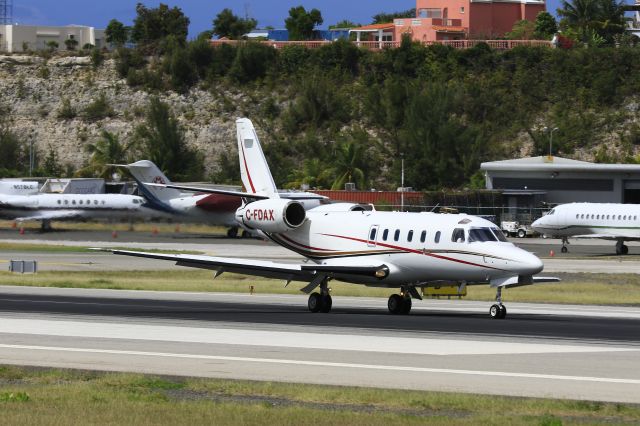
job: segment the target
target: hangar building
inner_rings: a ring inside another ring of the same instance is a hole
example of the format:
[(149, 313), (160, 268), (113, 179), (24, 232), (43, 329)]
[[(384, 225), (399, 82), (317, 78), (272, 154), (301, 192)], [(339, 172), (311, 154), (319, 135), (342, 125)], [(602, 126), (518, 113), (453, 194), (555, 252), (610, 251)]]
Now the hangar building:
[(585, 162), (558, 157), (539, 156), (526, 158), (482, 163), (481, 169), (485, 174), (487, 189), (502, 191), (507, 206), (511, 208), (530, 208), (540, 207), (543, 202), (550, 204), (558, 204), (574, 202), (603, 202), (640, 204), (640, 165), (632, 164), (606, 164)]

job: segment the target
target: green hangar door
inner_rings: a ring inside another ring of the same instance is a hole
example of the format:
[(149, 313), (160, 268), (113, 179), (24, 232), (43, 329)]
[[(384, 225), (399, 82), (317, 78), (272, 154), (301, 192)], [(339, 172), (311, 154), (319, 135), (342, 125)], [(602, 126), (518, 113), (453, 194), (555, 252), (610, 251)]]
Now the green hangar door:
[(623, 203), (628, 204), (640, 204), (640, 180), (625, 180), (624, 183), (624, 190)]

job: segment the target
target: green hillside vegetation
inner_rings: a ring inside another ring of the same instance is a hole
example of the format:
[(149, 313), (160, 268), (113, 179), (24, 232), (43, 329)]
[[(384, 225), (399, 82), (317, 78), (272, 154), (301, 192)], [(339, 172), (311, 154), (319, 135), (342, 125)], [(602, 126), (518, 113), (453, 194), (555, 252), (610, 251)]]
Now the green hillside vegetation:
[[(471, 185), (481, 162), (517, 155), (523, 141), (532, 141), (534, 155), (547, 154), (548, 136), (543, 127), (556, 127), (554, 150), (558, 155), (571, 156), (578, 150), (590, 150), (608, 140), (595, 158), (602, 161), (635, 161), (634, 148), (640, 141), (638, 124), (634, 120), (636, 105), (633, 101), (639, 88), (640, 50), (630, 47), (568, 50), (544, 48), (519, 48), (504, 52), (494, 51), (482, 44), (466, 51), (440, 46), (427, 47), (405, 40), (400, 48), (376, 52), (363, 50), (346, 41), (311, 50), (297, 45), (276, 50), (268, 46), (251, 42), (213, 47), (204, 39), (171, 48), (156, 67), (129, 59), (135, 55), (123, 50), (118, 52), (119, 69), (132, 85), (149, 91), (170, 90), (186, 92), (196, 85), (220, 93), (231, 92), (244, 94), (249, 100), (239, 104), (228, 102), (230, 111), (251, 117), (268, 143), (266, 150), (279, 185), (295, 187), (303, 183), (316, 187), (329, 188), (344, 180), (344, 154), (358, 152), (351, 165), (361, 172), (355, 180), (361, 188), (398, 186), (401, 153), (406, 157), (406, 181), (413, 187), (422, 189), (451, 188)], [(237, 173), (215, 176), (220, 181), (234, 181)], [(219, 159), (225, 166), (233, 164), (235, 157)]]
[[(341, 188), (347, 180), (355, 182), (360, 189), (394, 189), (400, 185), (400, 159), (405, 158), (406, 184), (417, 189), (476, 188), (484, 184), (478, 165), (484, 161), (548, 153), (548, 134), (544, 128), (554, 128), (554, 155), (618, 162), (635, 162), (640, 138), (640, 125), (637, 120), (640, 71), (640, 50), (612, 24), (603, 26), (600, 8), (584, 19), (567, 14), (560, 23), (564, 35), (573, 39), (573, 49), (563, 49), (520, 47), (506, 52), (492, 50), (485, 43), (464, 51), (438, 45), (427, 47), (404, 38), (400, 47), (376, 52), (362, 49), (346, 41), (338, 41), (314, 50), (292, 45), (278, 50), (269, 45), (248, 41), (213, 46), (208, 40), (212, 33), (232, 32), (220, 23), (224, 10), (214, 21), (214, 29), (189, 42), (185, 30), (189, 20), (178, 8), (140, 9), (132, 29), (111, 21), (109, 36), (115, 47), (116, 71), (132, 88), (158, 94), (173, 91), (186, 94), (195, 89), (208, 90), (222, 101), (225, 117), (247, 116), (253, 120), (261, 137), (277, 184), (281, 187)], [(203, 155), (187, 148), (171, 106), (154, 99), (144, 114), (148, 122), (137, 130), (134, 140), (110, 150), (130, 158), (154, 157), (168, 175), (227, 183), (239, 183), (236, 153), (224, 151), (215, 160), (219, 166), (215, 175), (203, 176)], [(9, 125), (0, 118), (0, 151), (17, 143)], [(556, 28), (552, 19), (539, 19), (532, 30), (547, 37)], [(101, 156), (93, 157), (81, 173), (103, 173), (100, 163)], [(253, 20), (232, 19), (232, 24), (248, 28), (256, 26)], [(128, 33), (140, 44), (134, 49), (123, 47)], [(24, 165), (23, 154), (1, 167)], [(94, 110), (77, 112), (85, 121), (97, 114)], [(109, 108), (98, 109), (99, 115), (109, 117)], [(61, 120), (70, 114), (61, 108)], [(149, 22), (163, 22), (150, 29)]]

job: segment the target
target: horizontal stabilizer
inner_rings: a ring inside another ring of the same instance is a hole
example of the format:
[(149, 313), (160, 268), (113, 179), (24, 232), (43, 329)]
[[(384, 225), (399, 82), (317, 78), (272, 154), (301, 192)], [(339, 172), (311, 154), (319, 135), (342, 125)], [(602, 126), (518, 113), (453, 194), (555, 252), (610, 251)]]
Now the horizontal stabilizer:
[(219, 189), (177, 185), (171, 184), (167, 184), (145, 183), (146, 186), (167, 188), (176, 189), (183, 191), (195, 192), (226, 195), (233, 196), (256, 199), (268, 199), (268, 196), (259, 195), (245, 192)]

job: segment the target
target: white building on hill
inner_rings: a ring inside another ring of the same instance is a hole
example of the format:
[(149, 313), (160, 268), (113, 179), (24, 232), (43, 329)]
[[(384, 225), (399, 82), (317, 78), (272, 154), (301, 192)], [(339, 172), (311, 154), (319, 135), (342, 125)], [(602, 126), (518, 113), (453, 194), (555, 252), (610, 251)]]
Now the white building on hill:
[(78, 41), (74, 49), (80, 49), (89, 44), (98, 48), (108, 47), (105, 39), (104, 30), (92, 27), (72, 25), (59, 27), (47, 26), (7, 25), (0, 25), (0, 52), (6, 52), (10, 53), (39, 50), (49, 49), (52, 41), (58, 44), (58, 50), (67, 50), (66, 40), (73, 40)]

